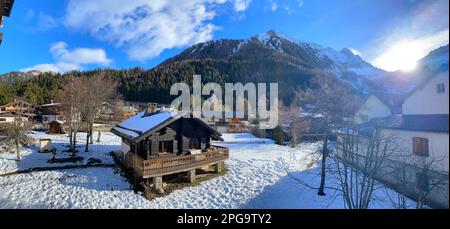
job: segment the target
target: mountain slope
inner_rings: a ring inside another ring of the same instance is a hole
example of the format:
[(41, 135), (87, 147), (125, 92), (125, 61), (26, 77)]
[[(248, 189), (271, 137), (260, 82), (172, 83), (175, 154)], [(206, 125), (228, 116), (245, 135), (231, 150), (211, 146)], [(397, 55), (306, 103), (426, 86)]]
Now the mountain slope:
[(33, 70), (33, 71), (24, 72), (20, 72), (16, 71), (17, 72), (11, 72), (4, 74), (0, 75), (0, 83), (6, 83), (11, 84), (17, 81), (21, 81), (28, 80), (41, 74), (43, 73), (37, 70)]
[(359, 56), (352, 53), (349, 49), (345, 49), (338, 51), (312, 43), (307, 43), (294, 40), (283, 34), (271, 30), (244, 40), (222, 40), (212, 41), (195, 45), (187, 49), (178, 55), (163, 62), (160, 66), (167, 66), (176, 62), (206, 60), (225, 61), (223, 62), (264, 60), (270, 62), (282, 63), (312, 70), (312, 69), (329, 72), (358, 91), (366, 93), (372, 90), (382, 90), (370, 80), (387, 73), (386, 72), (373, 66), (365, 61)]

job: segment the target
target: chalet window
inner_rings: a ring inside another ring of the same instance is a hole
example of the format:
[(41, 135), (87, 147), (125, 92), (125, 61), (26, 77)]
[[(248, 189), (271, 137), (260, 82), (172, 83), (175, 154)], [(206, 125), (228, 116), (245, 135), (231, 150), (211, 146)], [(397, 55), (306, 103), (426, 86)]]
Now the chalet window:
[(201, 145), (200, 146), (200, 142), (198, 138), (193, 138), (191, 139), (190, 140), (189, 145), (190, 149), (200, 149)]
[(438, 84), (437, 85), (437, 92), (438, 94), (445, 93), (445, 84), (444, 83), (440, 83)]
[(6, 118), (0, 118), (0, 122), (6, 122)]
[(414, 137), (413, 140), (413, 153), (414, 155), (428, 157), (429, 155), (429, 146), (428, 139), (424, 138)]
[(173, 151), (173, 141), (160, 141), (159, 144), (159, 152), (164, 153), (172, 153)]
[(429, 190), (429, 180), (428, 176), (426, 172), (417, 172), (416, 175), (416, 188), (421, 191), (428, 192)]

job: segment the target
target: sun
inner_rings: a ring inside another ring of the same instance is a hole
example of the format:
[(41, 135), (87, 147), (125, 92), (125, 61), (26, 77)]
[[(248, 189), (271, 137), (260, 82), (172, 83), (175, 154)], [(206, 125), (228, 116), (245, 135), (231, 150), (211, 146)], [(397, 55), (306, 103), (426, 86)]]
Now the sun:
[(415, 69), (417, 65), (418, 60), (423, 57), (423, 47), (417, 42), (402, 41), (391, 46), (389, 49), (376, 59), (374, 61), (374, 65), (386, 70), (391, 71), (395, 71), (399, 70), (406, 71), (411, 71)]

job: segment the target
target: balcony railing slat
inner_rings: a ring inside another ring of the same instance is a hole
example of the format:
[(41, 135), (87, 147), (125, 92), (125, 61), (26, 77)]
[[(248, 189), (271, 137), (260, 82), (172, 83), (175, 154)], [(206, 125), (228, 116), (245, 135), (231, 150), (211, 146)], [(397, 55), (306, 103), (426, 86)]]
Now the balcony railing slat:
[(207, 152), (199, 154), (166, 158), (160, 159), (144, 160), (138, 156), (132, 153), (128, 153), (125, 160), (125, 164), (133, 168), (140, 176), (144, 178), (148, 178), (161, 175), (165, 175), (173, 173), (181, 172), (220, 162), (225, 160), (229, 158), (229, 153), (228, 148), (214, 146), (210, 148)]

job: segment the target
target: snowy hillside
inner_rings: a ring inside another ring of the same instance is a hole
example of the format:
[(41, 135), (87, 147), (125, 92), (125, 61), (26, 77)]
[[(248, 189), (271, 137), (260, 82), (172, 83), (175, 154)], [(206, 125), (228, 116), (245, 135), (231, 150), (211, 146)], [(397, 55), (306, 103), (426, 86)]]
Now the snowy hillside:
[(259, 35), (257, 37), (260, 42), (270, 47), (278, 50), (284, 52), (283, 42), (293, 42), (306, 50), (310, 50), (311, 54), (324, 61), (331, 61), (328, 67), (333, 72), (340, 74), (343, 72), (349, 71), (369, 79), (375, 79), (386, 73), (384, 70), (375, 67), (361, 58), (360, 56), (349, 49), (344, 47), (340, 52), (328, 47), (326, 48), (318, 44), (299, 41), (281, 33), (270, 30)]

